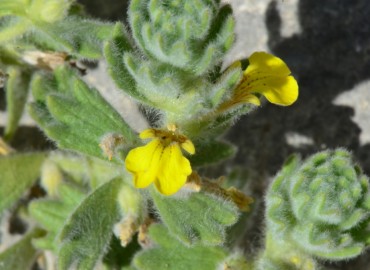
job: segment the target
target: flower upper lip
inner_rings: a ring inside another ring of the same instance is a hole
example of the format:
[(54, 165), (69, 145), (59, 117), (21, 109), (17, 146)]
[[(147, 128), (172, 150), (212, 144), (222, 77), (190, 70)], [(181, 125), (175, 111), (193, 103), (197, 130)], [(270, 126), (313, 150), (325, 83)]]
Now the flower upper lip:
[[(277, 105), (286, 106), (293, 104), (298, 99), (298, 85), (289, 68), (280, 58), (264, 52), (254, 52), (249, 58), (249, 64), (245, 71), (242, 79), (235, 89), (231, 98), (220, 105), (217, 111), (225, 111), (241, 104), (250, 103), (259, 106), (261, 102), (256, 94), (261, 94), (270, 102)], [(231, 66), (235, 66), (235, 63)]]

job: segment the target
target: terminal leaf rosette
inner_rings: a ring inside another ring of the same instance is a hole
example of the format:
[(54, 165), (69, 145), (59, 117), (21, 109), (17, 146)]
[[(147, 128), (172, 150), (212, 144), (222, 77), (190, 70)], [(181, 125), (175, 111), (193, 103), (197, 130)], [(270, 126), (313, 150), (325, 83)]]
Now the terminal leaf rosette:
[(158, 123), (176, 123), (188, 135), (193, 138), (204, 135), (211, 139), (220, 135), (220, 130), (225, 130), (225, 126), (233, 122), (234, 112), (230, 115), (219, 115), (217, 109), (221, 103), (228, 99), (232, 91), (242, 78), (242, 68), (234, 66), (223, 71), (221, 67), (223, 57), (231, 47), (234, 41), (234, 20), (230, 6), (222, 4), (216, 0), (189, 1), (143, 0), (135, 0), (130, 3), (129, 14), (129, 24), (128, 28), (117, 22), (110, 39), (104, 45), (104, 53), (107, 60), (109, 72), (119, 88), (142, 104), (150, 108), (154, 108), (160, 117)]
[(231, 8), (227, 6), (220, 7), (220, 2), (213, 0), (168, 1), (152, 0), (148, 1), (140, 0), (132, 0), (129, 12), (129, 22), (135, 39), (142, 51), (150, 57), (152, 57), (162, 62), (198, 75), (202, 74), (218, 63), (224, 54), (229, 50), (233, 43), (234, 39), (233, 26), (234, 28), (234, 20), (231, 14)]
[(341, 148), (333, 151), (325, 151), (314, 155), (304, 162), (295, 156), (290, 159), (276, 178), (267, 194), (267, 234), (271, 236), (273, 241), (286, 242), (307, 254), (324, 259), (338, 260), (352, 258), (359, 255), (369, 242), (370, 232), (367, 227), (370, 216), (370, 203), (369, 180), (353, 162), (350, 154)]

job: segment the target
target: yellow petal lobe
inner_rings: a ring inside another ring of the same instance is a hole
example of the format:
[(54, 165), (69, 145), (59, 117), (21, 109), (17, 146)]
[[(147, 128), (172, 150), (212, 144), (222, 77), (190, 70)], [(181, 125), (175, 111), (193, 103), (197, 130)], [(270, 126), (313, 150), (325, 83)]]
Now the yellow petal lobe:
[[(277, 105), (286, 106), (293, 104), (297, 100), (299, 89), (297, 82), (291, 74), (290, 70), (283, 60), (270, 54), (263, 52), (255, 52), (248, 58), (249, 64), (243, 74), (243, 77), (241, 81), (235, 89), (232, 98), (224, 102), (218, 107), (218, 111), (221, 112), (232, 109), (242, 104), (249, 103), (257, 106), (261, 105), (259, 94), (264, 96), (270, 102)], [(239, 62), (236, 62), (229, 67), (239, 64)]]
[(154, 182), (159, 192), (165, 195), (171, 195), (177, 192), (186, 182), (187, 178), (191, 173), (192, 171), (189, 160), (184, 157), (178, 144), (174, 143), (164, 149), (162, 157), (160, 166), (158, 172), (158, 177)]
[(163, 146), (159, 139), (155, 139), (144, 146), (138, 147), (130, 151), (127, 156), (125, 161), (126, 169), (130, 172), (134, 174), (134, 183), (135, 187), (140, 188), (145, 188), (154, 181), (157, 175), (161, 158), (163, 151)]
[(243, 102), (253, 104), (257, 106), (260, 106), (261, 104), (260, 99), (254, 95), (252, 94), (247, 94), (249, 95), (245, 95), (242, 100)]
[(195, 153), (195, 149), (194, 144), (189, 140), (187, 140), (181, 144), (181, 147), (190, 154), (194, 154)]
[(288, 106), (292, 104), (297, 100), (298, 96), (298, 85), (294, 77), (289, 76), (284, 78), (273, 77), (266, 80), (268, 87), (264, 88), (262, 86), (260, 92), (264, 95), (268, 101), (274, 104), (284, 106)]
[[(236, 91), (242, 91), (246, 93), (259, 93), (265, 96), (268, 101), (274, 104), (284, 106), (290, 105), (296, 101), (298, 97), (298, 84), (294, 77), (290, 75), (290, 70), (284, 62), (279, 58), (263, 52), (256, 52), (249, 57), (249, 65), (244, 73), (244, 78), (238, 90)], [(251, 100), (254, 105), (258, 103)]]
[(187, 181), (187, 177), (191, 174), (192, 170), (189, 160), (184, 157), (181, 148), (191, 154), (195, 154), (195, 148), (192, 142), (185, 136), (177, 132), (175, 125), (168, 126), (168, 130), (154, 128), (145, 130), (139, 134), (141, 139), (153, 138), (150, 142), (143, 146), (132, 149), (128, 154), (125, 161), (126, 169), (133, 174), (135, 188), (145, 188), (153, 182), (157, 188), (159, 192), (165, 195), (171, 195), (177, 192)]
[(143, 131), (139, 134), (139, 136), (142, 140), (143, 139), (153, 138), (156, 137), (156, 133), (154, 129), (147, 129)]
[(271, 75), (280, 76), (287, 76), (291, 74), (290, 70), (283, 60), (278, 57), (275, 56), (264, 52), (255, 52), (248, 58), (249, 62), (249, 64), (247, 68), (244, 72), (244, 74), (249, 74), (255, 72), (259, 72), (270, 73)]

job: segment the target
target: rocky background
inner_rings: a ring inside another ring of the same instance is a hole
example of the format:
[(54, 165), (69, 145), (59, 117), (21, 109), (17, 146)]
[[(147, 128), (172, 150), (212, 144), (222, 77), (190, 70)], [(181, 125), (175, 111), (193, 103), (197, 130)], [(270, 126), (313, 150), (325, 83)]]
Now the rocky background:
[[(297, 79), (300, 87), (299, 101), (287, 108), (267, 104), (243, 118), (224, 136), (240, 147), (237, 155), (225, 165), (207, 169), (207, 173), (218, 175), (236, 166), (250, 177), (250, 186), (255, 197), (262, 198), (265, 188), (281, 166), (285, 158), (292, 153), (299, 153), (304, 157), (321, 150), (330, 148), (343, 147), (351, 151), (366, 173), (370, 176), (370, 2), (366, 0), (328, 0), (324, 1), (312, 0), (231, 0), (225, 1), (233, 6), (236, 19), (237, 42), (225, 61), (225, 65), (237, 59), (247, 58), (253, 51), (268, 51), (284, 59)], [(127, 2), (123, 0), (80, 0), (86, 7), (88, 13), (103, 20), (125, 20), (126, 16)], [(31, 119), (25, 116), (13, 144), (17, 149), (28, 150), (53, 147), (34, 125)], [(328, 269), (350, 269), (363, 270), (370, 269), (370, 258), (368, 252), (357, 259), (344, 263), (327, 264)], [(264, 229), (259, 223), (241, 241), (241, 247), (247, 251), (254, 251), (260, 242), (259, 233)], [(85, 78), (98, 85), (103, 82), (104, 66), (102, 65)], [(0, 90), (0, 135), (6, 119), (4, 97), (4, 91)], [(257, 200), (255, 217), (263, 221), (263, 200)], [(127, 103), (121, 103), (122, 114), (127, 113)], [(103, 92), (112, 91), (104, 82), (101, 86)], [(142, 121), (139, 125), (144, 126), (146, 122)]]

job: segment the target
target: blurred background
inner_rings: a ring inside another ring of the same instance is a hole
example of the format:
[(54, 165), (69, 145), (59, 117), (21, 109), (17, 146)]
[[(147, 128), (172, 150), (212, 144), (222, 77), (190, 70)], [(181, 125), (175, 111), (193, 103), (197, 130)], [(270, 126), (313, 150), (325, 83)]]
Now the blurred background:
[[(203, 172), (216, 176), (236, 168), (249, 179), (249, 186), (255, 198), (262, 198), (267, 185), (280, 168), (287, 156), (293, 153), (299, 153), (304, 157), (321, 150), (339, 147), (345, 148), (352, 152), (356, 160), (362, 167), (366, 174), (370, 175), (370, 2), (366, 0), (328, 0), (324, 1), (312, 0), (229, 0), (224, 2), (232, 5), (235, 14), (237, 39), (235, 45), (226, 58), (225, 67), (235, 60), (245, 58), (255, 51), (267, 51), (280, 57), (287, 63), (299, 83), (300, 93), (298, 101), (290, 107), (280, 107), (270, 104), (266, 104), (243, 118), (225, 135), (226, 139), (239, 146), (239, 150), (235, 157), (221, 166), (210, 167)], [(22, 119), (20, 128), (11, 144), (18, 150), (26, 150), (53, 148), (53, 144), (36, 128), (32, 120), (26, 114)], [(80, 0), (92, 17), (110, 21), (126, 20), (127, 0)], [(326, 265), (330, 269), (348, 269), (365, 270), (370, 269), (369, 252), (351, 262)], [(263, 227), (259, 222), (245, 238), (241, 244), (247, 251), (260, 242), (259, 234)], [(0, 136), (6, 121), (4, 91), (0, 89)], [(263, 221), (263, 199), (256, 201), (256, 218)], [(92, 75), (97, 80), (97, 72)]]

